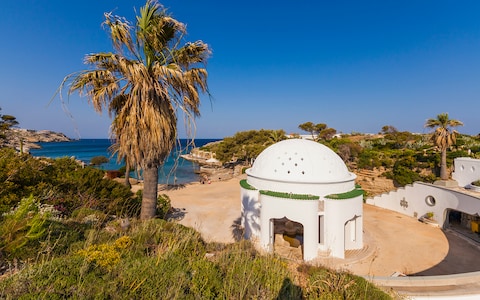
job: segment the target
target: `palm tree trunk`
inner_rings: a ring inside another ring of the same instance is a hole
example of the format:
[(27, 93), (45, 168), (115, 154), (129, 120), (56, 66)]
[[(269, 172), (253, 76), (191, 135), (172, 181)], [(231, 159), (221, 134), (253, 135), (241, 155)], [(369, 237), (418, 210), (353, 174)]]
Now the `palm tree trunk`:
[(155, 167), (145, 168), (143, 172), (144, 180), (144, 188), (141, 208), (141, 212), (140, 216), (141, 220), (145, 220), (150, 219), (155, 217), (156, 213), (157, 200), (158, 186), (158, 166), (153, 166)]
[(447, 149), (442, 149), (441, 154), (441, 159), (440, 172), (440, 176), (441, 180), (448, 180), (449, 176), (448, 175), (447, 168), (447, 164), (446, 159)]
[(130, 167), (127, 161), (126, 165), (125, 174), (125, 185), (131, 189), (130, 178)]

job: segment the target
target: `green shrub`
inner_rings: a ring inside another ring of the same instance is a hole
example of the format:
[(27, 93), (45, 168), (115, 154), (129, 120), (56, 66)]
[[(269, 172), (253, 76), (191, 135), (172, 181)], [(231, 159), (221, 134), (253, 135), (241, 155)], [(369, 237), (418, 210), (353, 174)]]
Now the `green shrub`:
[(52, 207), (40, 204), (35, 198), (29, 197), (22, 200), (17, 208), (6, 214), (0, 224), (0, 250), (2, 255), (10, 262), (14, 260), (28, 261), (35, 261), (39, 259), (47, 258), (57, 255), (62, 255), (67, 253), (71, 244), (84, 240), (84, 232), (90, 227), (70, 220), (60, 219)]
[(157, 206), (156, 208), (157, 212), (157, 216), (162, 219), (166, 219), (167, 216), (171, 211), (172, 210), (171, 201), (168, 195), (164, 194), (162, 194), (158, 196), (157, 202)]
[(42, 180), (43, 177), (41, 171), (45, 166), (27, 154), (17, 154), (14, 149), (4, 148), (0, 148), (0, 180), (1, 184), (0, 193), (0, 214), (8, 211), (12, 208), (23, 198), (29, 197), (35, 189), (31, 186), (36, 184), (38, 180)]
[(234, 133), (236, 134), (231, 137), (227, 137), (218, 143), (212, 144), (207, 147), (203, 147), (204, 150), (215, 152), (217, 159), (225, 163), (230, 161), (234, 158), (240, 161), (247, 161), (258, 156), (265, 148), (279, 141), (286, 139), (285, 132), (282, 130), (268, 130), (263, 129), (259, 130), (253, 130)]
[(89, 267), (81, 256), (65, 256), (31, 266), (12, 276), (0, 282), (0, 298), (5, 299), (80, 299), (105, 299), (114, 296), (117, 291), (116, 286), (111, 284), (114, 282), (113, 274), (106, 273), (102, 268)]
[(43, 203), (54, 205), (60, 211), (68, 217), (76, 209), (83, 206), (102, 210), (106, 213), (110, 214), (134, 216), (139, 212), (138, 202), (133, 195), (129, 188), (113, 180), (104, 179), (104, 171), (89, 167), (83, 168), (74, 160), (70, 158), (48, 159), (38, 159), (26, 154), (22, 155), (18, 154), (12, 149), (0, 149), (0, 182), (2, 182), (2, 189), (0, 189), (0, 213), (7, 212), (18, 203), (20, 199), (33, 195)]
[(9, 259), (18, 258), (22, 258), (28, 255), (34, 249), (38, 248), (41, 240), (45, 237), (47, 229), (49, 213), (39, 211), (39, 203), (32, 197), (22, 199), (20, 203), (16, 208), (6, 215), (0, 224), (0, 249)]
[(96, 156), (90, 159), (90, 165), (97, 166), (98, 166), (105, 163), (109, 162), (109, 159), (107, 157), (103, 156)]
[(393, 174), (393, 178), (399, 185), (404, 186), (408, 184), (410, 184), (416, 181), (421, 180), (421, 176), (416, 172), (405, 166), (398, 166), (394, 169)]
[(363, 150), (359, 155), (357, 163), (357, 167), (360, 169), (367, 169), (372, 170), (381, 166), (382, 164), (381, 160), (378, 158), (381, 157), (381, 156), (378, 151), (368, 150)]

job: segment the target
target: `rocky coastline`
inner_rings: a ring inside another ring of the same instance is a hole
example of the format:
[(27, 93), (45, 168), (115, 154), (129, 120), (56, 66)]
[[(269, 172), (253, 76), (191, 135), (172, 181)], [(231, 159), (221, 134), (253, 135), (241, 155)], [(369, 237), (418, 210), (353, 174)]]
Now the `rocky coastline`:
[(200, 177), (200, 183), (209, 183), (211, 182), (228, 180), (232, 178), (241, 174), (245, 166), (241, 164), (231, 163), (224, 164), (220, 161), (216, 159), (216, 156), (214, 152), (206, 151), (202, 150), (199, 148), (193, 148), (190, 153), (182, 155), (180, 156), (184, 159), (195, 163), (200, 166), (199, 171), (197, 172)]
[(30, 149), (37, 149), (41, 147), (37, 143), (44, 142), (67, 142), (72, 140), (64, 134), (47, 130), (39, 130), (41, 131), (26, 129), (12, 128), (7, 131), (5, 135), (6, 137), (2, 141), (0, 138), (0, 147), (9, 147), (14, 148), (21, 152), (28, 153)]

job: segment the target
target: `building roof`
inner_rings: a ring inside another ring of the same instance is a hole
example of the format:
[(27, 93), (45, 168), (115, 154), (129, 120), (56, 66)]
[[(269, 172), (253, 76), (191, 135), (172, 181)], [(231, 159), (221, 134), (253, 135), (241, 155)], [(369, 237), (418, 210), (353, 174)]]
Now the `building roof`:
[(317, 142), (301, 139), (288, 139), (267, 147), (257, 158), (251, 168), (246, 171), (247, 175), (255, 177), (269, 180), (300, 183), (328, 183), (350, 181), (356, 177), (353, 173), (349, 172), (345, 164), (342, 160), (336, 153), (326, 146)]

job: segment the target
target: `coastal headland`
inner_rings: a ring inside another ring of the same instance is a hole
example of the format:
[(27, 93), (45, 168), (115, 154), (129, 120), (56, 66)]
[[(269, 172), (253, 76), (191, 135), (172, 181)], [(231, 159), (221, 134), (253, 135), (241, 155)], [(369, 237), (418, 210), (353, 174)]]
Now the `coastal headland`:
[(27, 129), (11, 128), (8, 133), (8, 134), (4, 140), (0, 140), (0, 147), (8, 147), (17, 149), (18, 151), (22, 151), (28, 153), (30, 149), (37, 149), (41, 147), (37, 143), (46, 142), (67, 142), (72, 140), (64, 134), (47, 130), (33, 130)]

